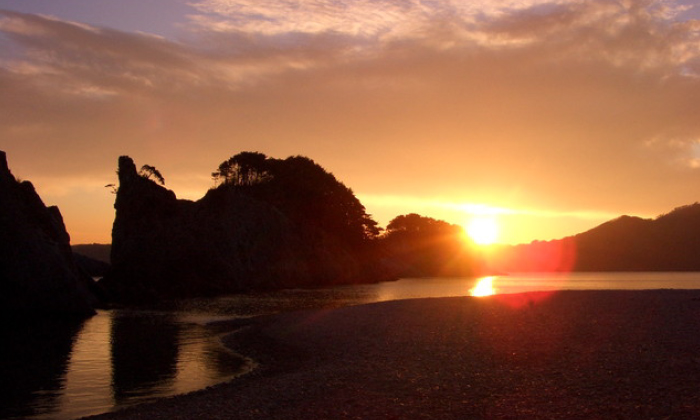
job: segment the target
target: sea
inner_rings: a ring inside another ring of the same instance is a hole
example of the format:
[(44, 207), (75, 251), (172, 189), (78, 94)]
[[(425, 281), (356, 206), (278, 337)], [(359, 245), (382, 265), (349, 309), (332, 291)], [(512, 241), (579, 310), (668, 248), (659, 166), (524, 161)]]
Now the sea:
[(700, 272), (607, 272), (603, 273), (531, 273), (469, 278), (408, 278), (382, 283), (314, 289), (291, 289), (272, 292), (191, 299), (166, 302), (157, 308), (101, 310), (92, 318), (79, 322), (46, 319), (0, 325), (0, 335), (4, 343), (0, 346), (0, 419), (49, 419), (64, 420), (102, 413), (161, 398), (203, 389), (245, 374), (255, 368), (255, 361), (227, 349), (221, 342), (221, 336), (230, 332), (217, 327), (217, 321), (297, 310), (338, 307), (393, 300), (432, 297), (461, 297), (473, 299), (483, 295), (518, 293), (532, 291), (589, 290), (700, 289)]

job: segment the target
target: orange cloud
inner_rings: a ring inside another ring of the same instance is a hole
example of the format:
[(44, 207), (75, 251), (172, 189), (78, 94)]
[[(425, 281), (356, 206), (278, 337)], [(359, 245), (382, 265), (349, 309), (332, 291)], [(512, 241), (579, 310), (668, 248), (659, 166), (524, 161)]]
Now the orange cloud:
[[(177, 41), (44, 17), (0, 10), (0, 137), (17, 174), (27, 179), (40, 178), (48, 185), (88, 176), (113, 182), (116, 158), (123, 153), (158, 167), (176, 192), (181, 188), (190, 196), (211, 186), (206, 177), (221, 161), (241, 150), (258, 150), (277, 157), (304, 153), (322, 164), (361, 196), (449, 197), (456, 203), (483, 203), (510, 209), (552, 209), (557, 213), (656, 214), (695, 200), (697, 186), (700, 92), (699, 22), (678, 19), (684, 9), (668, 2), (627, 1), (493, 2), (344, 2), (318, 0), (313, 2), (196, 2), (189, 32)], [(108, 228), (112, 208), (102, 208)]]

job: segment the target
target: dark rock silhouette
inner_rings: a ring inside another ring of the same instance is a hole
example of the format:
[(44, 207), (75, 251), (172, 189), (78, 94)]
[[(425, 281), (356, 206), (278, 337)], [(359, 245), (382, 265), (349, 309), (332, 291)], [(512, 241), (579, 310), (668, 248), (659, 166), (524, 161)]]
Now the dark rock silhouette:
[(700, 271), (700, 204), (696, 203), (675, 209), (654, 219), (645, 219), (629, 216), (623, 216), (600, 225), (588, 231), (559, 240), (547, 241), (536, 241), (530, 244), (501, 248), (492, 264), (502, 270), (511, 271)]
[(46, 207), (29, 181), (18, 182), (11, 173), (8, 167), (5, 152), (0, 151), (0, 244), (0, 312), (12, 313), (60, 313), (86, 315), (94, 313), (93, 306), (97, 301), (90, 291), (92, 280), (76, 266), (71, 249), (69, 236), (66, 231), (60, 211), (56, 206)]
[[(100, 283), (116, 301), (124, 302), (150, 301), (162, 298), (220, 294), (252, 290), (292, 287), (307, 287), (377, 280), (378, 272), (369, 259), (369, 239), (350, 231), (345, 221), (326, 217), (331, 204), (340, 201), (332, 198), (326, 203), (316, 195), (330, 185), (334, 190), (353, 194), (333, 177), (309, 159), (296, 157), (285, 160), (270, 159), (260, 154), (250, 154), (272, 169), (258, 182), (233, 183), (226, 182), (211, 190), (199, 201), (178, 200), (172, 191), (139, 174), (132, 159), (125, 156), (119, 157), (119, 185), (115, 202), (116, 214), (112, 235), (111, 269)], [(320, 178), (324, 187), (317, 189), (310, 188), (309, 183)], [(356, 208), (361, 208), (362, 220), (371, 222), (361, 205), (353, 202)], [(306, 174), (291, 170), (300, 166), (311, 172)]]

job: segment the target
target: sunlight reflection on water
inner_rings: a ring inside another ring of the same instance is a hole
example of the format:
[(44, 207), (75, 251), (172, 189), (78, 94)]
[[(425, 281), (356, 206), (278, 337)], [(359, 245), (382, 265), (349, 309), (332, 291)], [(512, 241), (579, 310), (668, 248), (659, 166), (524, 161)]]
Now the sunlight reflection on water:
[(575, 290), (635, 290), (658, 289), (700, 289), (700, 272), (578, 272), (570, 273), (516, 273), (500, 276), (493, 276), (492, 285), (498, 294), (511, 293), (519, 293), (537, 291)]
[[(38, 332), (37, 327), (25, 328), (5, 351), (4, 358), (15, 366), (15, 377), (29, 376), (27, 366), (36, 366), (46, 360), (37, 379), (28, 382), (39, 384), (29, 396), (12, 388), (14, 382), (6, 377), (0, 379), (0, 389), (16, 391), (3, 399), (0, 394), (0, 418), (37, 418), (68, 419), (112, 410), (114, 406), (130, 405), (145, 400), (197, 390), (226, 380), (242, 372), (251, 361), (231, 353), (221, 343), (216, 333), (207, 326), (209, 322), (226, 318), (268, 314), (303, 309), (328, 308), (410, 298), (480, 296), (540, 291), (608, 289), (700, 289), (700, 273), (525, 273), (477, 278), (408, 278), (383, 283), (316, 289), (294, 289), (265, 293), (193, 299), (170, 303), (158, 311), (115, 310), (105, 311), (77, 326), (69, 326), (62, 334), (46, 326), (47, 332)], [(28, 354), (27, 348), (33, 348), (38, 355)]]
[(488, 276), (479, 279), (474, 287), (469, 290), (469, 295), (477, 297), (490, 296), (495, 294), (496, 290), (493, 285), (493, 283), (496, 278), (495, 276)]

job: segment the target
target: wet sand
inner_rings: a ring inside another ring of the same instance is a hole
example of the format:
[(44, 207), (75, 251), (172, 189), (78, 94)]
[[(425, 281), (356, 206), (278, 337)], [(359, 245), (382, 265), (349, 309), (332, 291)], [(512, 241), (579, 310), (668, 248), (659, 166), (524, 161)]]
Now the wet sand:
[(99, 416), (103, 419), (591, 419), (700, 419), (700, 291), (661, 291), (575, 291), (494, 296), (483, 298), (448, 298), (405, 300), (327, 310), (298, 312), (258, 318), (225, 340), (235, 351), (253, 358), (260, 365), (252, 373), (220, 386)]

